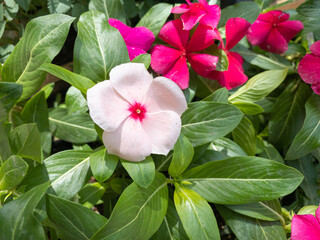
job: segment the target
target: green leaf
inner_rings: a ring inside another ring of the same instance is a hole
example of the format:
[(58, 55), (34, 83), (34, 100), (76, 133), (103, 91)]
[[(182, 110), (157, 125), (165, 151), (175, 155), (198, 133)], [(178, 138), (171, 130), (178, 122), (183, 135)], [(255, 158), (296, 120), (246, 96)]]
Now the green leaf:
[(217, 208), (219, 212), (225, 220), (239, 240), (245, 240), (249, 239), (254, 240), (286, 240), (286, 234), (282, 226), (279, 221), (264, 221), (248, 217), (245, 216), (232, 211), (225, 207), (218, 204)]
[(315, 0), (307, 0), (296, 9), (296, 11), (302, 15), (306, 16), (307, 17), (313, 17), (317, 19), (319, 19), (320, 3), (319, 1)]
[(76, 203), (51, 195), (47, 195), (47, 203), (46, 208), (49, 219), (53, 223), (58, 234), (59, 238), (63, 239), (74, 240), (87, 240), (91, 238), (107, 221), (107, 219), (91, 210)]
[(278, 98), (271, 113), (270, 120), (268, 125), (269, 135), (269, 141), (279, 148), (283, 148), (291, 144), (293, 140), (302, 126), (305, 114), (304, 106), (308, 98), (312, 92), (309, 85), (304, 84), (299, 81), (301, 83), (294, 82), (288, 86)]
[(45, 79), (46, 73), (40, 70), (39, 67), (44, 63), (51, 62), (54, 57), (59, 53), (67, 37), (70, 26), (74, 19), (66, 15), (55, 14), (39, 17), (32, 20), (28, 23), (24, 34), (22, 38), (16, 46), (6, 61), (3, 66), (2, 77), (3, 80), (9, 82), (15, 82), (23, 85), (23, 93), (20, 100), (30, 97), (41, 85)]
[(155, 165), (151, 156), (149, 156), (144, 160), (140, 162), (132, 162), (121, 159), (120, 160), (122, 165), (126, 170), (135, 183), (141, 187), (146, 188), (148, 188), (153, 182), (155, 175)]
[(151, 54), (141, 54), (139, 55), (132, 60), (131, 62), (136, 63), (143, 63), (145, 65), (146, 69), (148, 69), (150, 65), (151, 61)]
[(26, 162), (21, 158), (19, 156), (13, 155), (7, 159), (1, 167), (0, 170), (0, 191), (3, 190), (10, 190), (14, 188), (22, 181), (25, 176), (27, 172), (28, 166)]
[(224, 136), (233, 130), (239, 123), (243, 115), (240, 110), (233, 106), (229, 104), (222, 103), (208, 102), (203, 101), (203, 102), (190, 103), (188, 109), (183, 113), (182, 118), (182, 128), (181, 130), (182, 134), (186, 136), (194, 147), (207, 143), (220, 138)]
[(31, 0), (16, 0), (16, 1), (20, 6), (20, 7), (26, 11), (26, 13), (29, 9), (29, 6), (31, 2)]
[(166, 21), (171, 12), (172, 6), (172, 5), (164, 3), (160, 3), (155, 5), (151, 8), (149, 10), (141, 19), (138, 23), (137, 26), (142, 26), (146, 27), (151, 30), (151, 31), (154, 35), (156, 37), (160, 31), (160, 30)]
[(221, 88), (215, 91), (210, 95), (202, 100), (203, 101), (208, 101), (224, 103), (228, 103), (228, 90), (225, 88)]
[(104, 185), (99, 184), (101, 183), (95, 182), (93, 183), (89, 183), (84, 186), (78, 193), (79, 197), (79, 203), (90, 209), (95, 206), (104, 194), (106, 190)]
[(89, 10), (94, 10), (99, 11), (104, 13), (108, 19), (110, 18), (114, 18), (119, 20), (124, 23), (126, 23), (125, 13), (124, 10), (123, 5), (121, 0), (91, 0), (89, 4)]
[(133, 183), (124, 190), (117, 203), (107, 224), (102, 227), (92, 238), (91, 240), (100, 240), (115, 239), (130, 240), (134, 236), (135, 239), (149, 239), (157, 231), (161, 224), (167, 211), (168, 201), (168, 192), (166, 179), (162, 174), (156, 173), (154, 181), (147, 189), (139, 187), (136, 183)]
[(84, 94), (86, 94), (87, 90), (95, 85), (95, 83), (89, 79), (85, 77), (69, 71), (66, 69), (56, 65), (48, 63), (41, 65), (40, 69), (49, 73), (65, 81), (73, 86), (79, 90)]
[(59, 13), (60, 14), (68, 12), (71, 8), (72, 4), (70, 0), (48, 0), (48, 8), (51, 14), (55, 13)]
[(243, 117), (239, 125), (233, 130), (232, 135), (235, 142), (250, 156), (254, 156), (256, 152), (256, 133), (254, 127), (252, 123), (247, 117)]
[(20, 197), (10, 202), (4, 206), (0, 210), (0, 239), (26, 239), (26, 235), (29, 239), (46, 240), (45, 233), (43, 227), (39, 221), (33, 216), (33, 212), (35, 208), (38, 204), (46, 192), (49, 186), (48, 182), (35, 187), (24, 194)]
[(103, 13), (95, 11), (90, 11), (81, 15), (78, 24), (78, 35), (75, 43), (74, 52), (74, 70), (76, 73), (86, 77), (96, 82), (98, 82), (109, 79), (109, 73), (112, 68), (122, 63), (129, 62), (129, 58), (126, 45), (118, 30), (108, 24), (108, 20)]
[(198, 167), (189, 170), (180, 177), (180, 180), (188, 184), (184, 186), (195, 191), (201, 195), (205, 199), (210, 202), (225, 204), (241, 204), (274, 199), (288, 194), (295, 190), (303, 180), (301, 173), (292, 168), (273, 161), (257, 157), (232, 157), (227, 159), (210, 162)]
[(76, 88), (71, 86), (68, 90), (66, 94), (65, 103), (68, 109), (69, 113), (75, 113), (80, 112), (85, 113), (88, 111), (87, 102), (85, 98), (83, 96), (80, 90), (76, 89)]
[(17, 127), (10, 132), (9, 137), (11, 148), (13, 153), (22, 157), (30, 158), (31, 159), (36, 161), (40, 163), (42, 163), (42, 156), (41, 143), (40, 134), (36, 125), (37, 124), (24, 124)]
[(97, 134), (92, 120), (88, 114), (82, 113), (76, 113), (68, 114), (68, 109), (57, 108), (52, 111), (49, 114), (50, 130), (57, 138), (77, 144), (81, 144), (95, 141), (97, 138)]
[(0, 142), (0, 163), (4, 162), (8, 157), (12, 155), (12, 153), (9, 140), (9, 133), (11, 129), (11, 124), (8, 124), (3, 121), (0, 120), (0, 137), (1, 135)]
[(68, 199), (72, 198), (82, 187), (86, 181), (86, 176), (90, 167), (89, 162), (90, 151), (71, 150), (67, 150), (55, 154), (51, 156), (44, 161), (45, 166), (51, 182), (51, 185), (56, 194), (60, 197)]
[(4, 119), (8, 116), (7, 115), (11, 109), (19, 99), (21, 97), (23, 88), (20, 84), (4, 82), (0, 82), (0, 120)]
[(189, 189), (183, 187), (176, 184), (175, 186), (176, 188), (174, 194), (174, 200), (176, 208), (187, 234), (191, 240), (201, 240), (205, 239), (208, 240), (213, 240), (220, 239), (219, 231), (215, 217), (211, 207), (200, 195), (193, 191)]
[(281, 155), (275, 147), (271, 144), (265, 141), (263, 141), (264, 148), (263, 152), (260, 153), (259, 156), (265, 158), (276, 161), (280, 163), (284, 164), (284, 161)]
[(243, 18), (252, 23), (255, 21), (260, 13), (260, 7), (257, 3), (248, 1), (244, 1), (246, 2), (241, 2), (225, 8), (221, 11), (221, 16), (218, 27), (219, 28), (225, 25), (228, 19), (238, 17)]
[(316, 149), (320, 146), (320, 140), (319, 136), (320, 132), (320, 96), (316, 95), (312, 95), (308, 100), (305, 106), (306, 110), (306, 117), (302, 128), (295, 137), (286, 155), (286, 160), (291, 160), (299, 158), (304, 156)]
[(105, 181), (110, 178), (117, 166), (119, 159), (118, 157), (114, 155), (108, 154), (105, 148), (91, 154), (90, 157), (90, 165), (93, 175), (97, 181), (101, 183)]
[(183, 173), (187, 168), (191, 162), (194, 155), (194, 150), (192, 145), (189, 141), (184, 135), (180, 135), (177, 141), (174, 146), (174, 150), (172, 159), (171, 163), (169, 167), (169, 174), (173, 177), (177, 177)]
[(216, 64), (216, 70), (219, 71), (227, 71), (228, 69), (229, 64), (227, 55), (225, 51), (221, 49), (220, 50), (216, 44), (212, 45), (208, 48), (207, 48), (202, 52), (211, 55), (216, 56), (218, 57), (218, 61), (217, 63), (213, 62), (212, 64)]
[(285, 70), (274, 70), (266, 71), (256, 75), (250, 79), (249, 79), (247, 83), (240, 88), (233, 94), (229, 97), (229, 101), (233, 103), (234, 102), (239, 102), (243, 101), (250, 102), (255, 102), (261, 99), (269, 94), (281, 84), (285, 78), (288, 70), (284, 69)]
[(237, 107), (246, 115), (254, 115), (259, 114), (264, 112), (264, 109), (260, 106), (251, 102), (246, 102), (243, 101), (239, 102), (233, 102), (232, 104)]

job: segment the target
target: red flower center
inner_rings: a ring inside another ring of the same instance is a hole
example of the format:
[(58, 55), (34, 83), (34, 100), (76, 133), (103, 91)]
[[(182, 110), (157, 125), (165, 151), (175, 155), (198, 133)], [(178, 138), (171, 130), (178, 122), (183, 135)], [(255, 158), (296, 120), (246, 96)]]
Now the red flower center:
[(132, 105), (130, 105), (129, 109), (128, 109), (131, 113), (130, 117), (136, 120), (138, 120), (142, 121), (145, 117), (146, 111), (146, 107), (142, 105), (139, 103), (135, 103)]

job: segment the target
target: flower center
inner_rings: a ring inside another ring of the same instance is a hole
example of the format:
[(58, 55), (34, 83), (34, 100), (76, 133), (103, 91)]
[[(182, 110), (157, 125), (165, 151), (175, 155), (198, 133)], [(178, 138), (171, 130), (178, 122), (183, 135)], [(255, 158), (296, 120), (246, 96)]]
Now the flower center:
[(136, 120), (140, 120), (141, 121), (145, 118), (146, 108), (146, 107), (139, 103), (135, 103), (131, 105), (130, 105), (129, 109), (128, 109), (131, 113), (130, 117)]

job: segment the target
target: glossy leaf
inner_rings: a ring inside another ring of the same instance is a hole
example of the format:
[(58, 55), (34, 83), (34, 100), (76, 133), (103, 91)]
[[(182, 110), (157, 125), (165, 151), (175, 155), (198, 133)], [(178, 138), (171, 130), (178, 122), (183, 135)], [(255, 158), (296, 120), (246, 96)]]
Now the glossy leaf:
[(11, 109), (19, 99), (21, 97), (23, 88), (22, 85), (14, 83), (4, 82), (0, 82), (0, 120), (5, 119), (6, 119), (7, 115)]
[(289, 194), (298, 187), (304, 177), (296, 170), (292, 168), (273, 161), (261, 158), (249, 157), (234, 157), (222, 160), (214, 161), (189, 170), (180, 177), (181, 181), (185, 181), (186, 187), (197, 192), (205, 199), (210, 202), (225, 204), (241, 204), (274, 199)]
[(108, 19), (110, 18), (114, 18), (119, 20), (123, 22), (124, 23), (126, 23), (125, 13), (124, 11), (123, 4), (121, 0), (91, 0), (89, 4), (89, 10), (94, 10), (99, 11), (104, 13)]
[(92, 183), (89, 183), (84, 186), (78, 193), (79, 197), (79, 203), (90, 209), (96, 205), (102, 197), (104, 194), (106, 190), (105, 187), (105, 185), (101, 185), (100, 183), (96, 182)]
[(212, 141), (220, 138), (224, 136), (233, 130), (239, 123), (243, 115), (240, 110), (233, 106), (229, 104), (221, 103), (207, 102), (203, 101), (203, 102), (190, 103), (188, 109), (183, 113), (182, 118), (182, 126), (181, 133), (187, 137), (193, 146), (198, 146)]
[(256, 133), (254, 127), (252, 123), (247, 117), (243, 117), (239, 125), (233, 130), (232, 135), (235, 142), (250, 156), (254, 156), (256, 152)]
[(297, 8), (297, 12), (307, 17), (313, 17), (317, 19), (319, 19), (319, 17), (320, 3), (318, 1), (314, 0), (307, 0)]
[(237, 107), (246, 115), (254, 115), (259, 114), (264, 112), (264, 109), (260, 106), (251, 102), (233, 102), (232, 104)]
[(217, 90), (207, 97), (202, 100), (203, 101), (208, 101), (224, 103), (228, 103), (228, 90), (225, 88), (221, 88)]
[(275, 147), (271, 144), (265, 141), (263, 141), (263, 143), (264, 147), (263, 152), (260, 153), (259, 156), (265, 158), (276, 161), (280, 163), (284, 164), (284, 161), (281, 155)]
[(15, 47), (3, 66), (2, 75), (2, 80), (10, 82), (15, 82), (23, 85), (23, 93), (20, 99), (25, 99), (29, 97), (40, 87), (44, 80), (46, 73), (40, 70), (39, 67), (44, 63), (51, 62), (55, 56), (59, 53), (67, 37), (70, 26), (74, 19), (66, 15), (55, 14), (39, 17), (32, 20), (28, 23), (23, 37)]
[(151, 54), (141, 54), (139, 55), (132, 60), (131, 62), (136, 63), (143, 63), (145, 65), (146, 69), (148, 69), (151, 63)]
[(9, 133), (11, 129), (11, 124), (8, 124), (6, 123), (2, 120), (0, 120), (0, 137), (1, 135), (0, 142), (0, 163), (4, 162), (8, 157), (12, 155), (12, 153), (9, 140)]
[(69, 113), (75, 113), (80, 112), (85, 113), (88, 111), (87, 102), (85, 98), (83, 96), (80, 90), (79, 90), (74, 87), (70, 87), (67, 92), (66, 94), (65, 103), (67, 106)]

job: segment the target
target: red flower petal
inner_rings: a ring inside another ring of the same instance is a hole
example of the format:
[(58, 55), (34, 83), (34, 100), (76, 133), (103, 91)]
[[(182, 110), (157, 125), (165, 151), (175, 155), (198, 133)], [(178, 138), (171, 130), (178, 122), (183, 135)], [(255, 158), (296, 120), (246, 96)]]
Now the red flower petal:
[(185, 13), (181, 16), (181, 19), (183, 23), (183, 28), (186, 30), (191, 30), (200, 20), (206, 13), (205, 10), (197, 7), (194, 7), (194, 4), (192, 4), (191, 7), (190, 11), (189, 11)]
[(303, 25), (302, 22), (298, 21), (286, 21), (281, 23), (280, 23), (276, 25), (277, 30), (280, 32), (280, 33), (286, 40), (288, 42), (298, 33), (303, 29)]
[(226, 44), (225, 49), (228, 50), (232, 49), (242, 38), (246, 35), (247, 31), (251, 24), (246, 20), (241, 18), (232, 18), (228, 20), (226, 24)]
[(319, 95), (320, 95), (320, 83), (316, 83), (318, 84), (313, 84), (311, 87), (314, 92)]
[(127, 46), (127, 48), (130, 60), (131, 61), (136, 57), (142, 54), (144, 54), (147, 52), (142, 49), (135, 47)]
[(171, 13), (179, 14), (184, 13), (190, 10), (190, 6), (187, 4), (181, 4), (180, 6), (176, 6), (172, 8)]
[(319, 56), (320, 58), (320, 40), (311, 45), (310, 49), (313, 54)]
[(132, 28), (129, 34), (124, 39), (127, 45), (130, 46), (140, 48), (144, 50), (144, 51), (148, 51), (151, 47), (155, 39), (155, 38), (153, 34), (148, 28), (144, 27), (134, 27), (136, 28)]
[(303, 81), (309, 84), (313, 84), (320, 83), (320, 57), (318, 57), (312, 54), (306, 54), (300, 62), (298, 68), (298, 72)]
[(177, 60), (177, 61), (174, 65), (164, 76), (170, 79), (176, 83), (181, 89), (186, 89), (189, 85), (189, 76), (188, 67), (187, 63), (186, 58), (182, 57)]
[(272, 28), (272, 24), (260, 20), (256, 20), (251, 26), (248, 31), (247, 36), (248, 41), (253, 45), (258, 45), (264, 42)]
[(197, 54), (193, 53), (195, 54), (188, 54), (187, 57), (188, 62), (190, 62), (191, 66), (195, 71), (198, 74), (204, 77), (208, 76), (208, 74), (212, 71), (216, 69), (216, 65), (218, 61), (218, 57), (216, 56), (211, 55), (207, 54)]
[(313, 240), (320, 239), (320, 226), (318, 222), (314, 216), (310, 214), (306, 214), (308, 215), (294, 215), (291, 225), (291, 240)]
[[(201, 18), (200, 23), (210, 26), (213, 28), (216, 28), (219, 22), (221, 14), (221, 10), (219, 6), (217, 5), (208, 5), (206, 8), (207, 14)], [(204, 0), (203, 2), (205, 2)]]
[(206, 48), (210, 46), (214, 43), (214, 39), (218, 39), (219, 37), (214, 29), (209, 26), (203, 24), (199, 24), (191, 38), (187, 46), (187, 51), (188, 53), (201, 51)]
[(116, 19), (110, 18), (109, 17), (108, 22), (112, 27), (117, 28), (123, 38), (125, 39), (130, 32), (132, 28), (126, 25), (120, 21)]
[(279, 54), (284, 53), (286, 50), (287, 52), (288, 44), (286, 40), (279, 32), (276, 28), (272, 28), (267, 38), (264, 42), (259, 45), (260, 48), (267, 51)]

